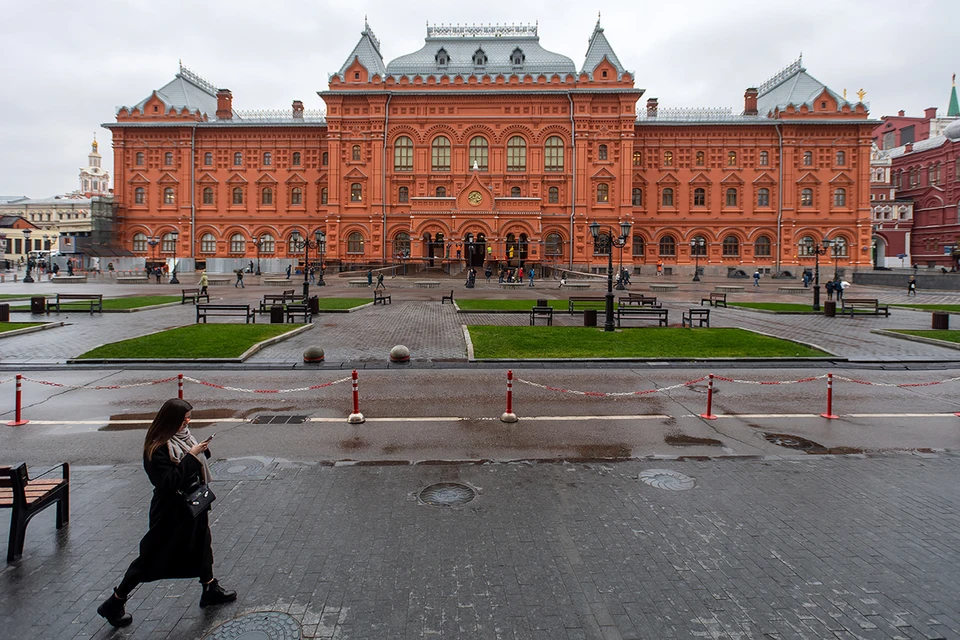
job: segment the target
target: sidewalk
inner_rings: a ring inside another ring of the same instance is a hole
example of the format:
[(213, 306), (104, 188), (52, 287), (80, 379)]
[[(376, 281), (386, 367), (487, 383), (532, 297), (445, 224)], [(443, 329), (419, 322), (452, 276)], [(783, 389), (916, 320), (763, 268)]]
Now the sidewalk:
[[(4, 637), (38, 639), (139, 638), (200, 639), (231, 618), (257, 611), (291, 615), (305, 638), (588, 640), (692, 638), (960, 638), (960, 589), (958, 456), (896, 455), (726, 461), (635, 461), (611, 464), (331, 467), (256, 458), (217, 461), (213, 466), (218, 499), (211, 517), (218, 578), (239, 592), (238, 603), (201, 610), (196, 580), (164, 581), (141, 586), (128, 602), (134, 625), (116, 632), (94, 613), (133, 556), (146, 524), (150, 487), (139, 465), (74, 468), (71, 490), (71, 523), (57, 534), (50, 508), (30, 522), (23, 559), (0, 569), (0, 625)], [(475, 500), (457, 507), (432, 507), (418, 502), (417, 492), (436, 482), (460, 482), (477, 491)], [(651, 469), (675, 470), (695, 480), (691, 490), (664, 490), (638, 481), (638, 474)]]

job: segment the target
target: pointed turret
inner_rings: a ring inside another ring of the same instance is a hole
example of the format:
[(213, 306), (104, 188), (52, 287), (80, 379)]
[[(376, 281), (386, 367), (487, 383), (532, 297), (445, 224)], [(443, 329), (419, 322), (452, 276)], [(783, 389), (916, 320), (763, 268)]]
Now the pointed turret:
[(958, 100), (956, 86), (956, 74), (953, 74), (952, 83), (951, 95), (947, 113), (947, 117), (956, 117), (960, 116), (960, 104), (958, 104)]
[(606, 58), (609, 63), (615, 67), (619, 80), (626, 71), (604, 35), (604, 31), (601, 25), (599, 14), (598, 20), (593, 33), (590, 38), (587, 51), (583, 65), (580, 72), (582, 74), (587, 74), (593, 80), (593, 72), (602, 61)]
[(380, 43), (365, 18), (364, 29), (361, 33), (361, 39), (355, 47), (337, 73), (331, 75), (331, 79), (337, 75), (341, 81), (352, 81), (353, 77), (347, 79), (346, 74), (349, 68), (357, 62), (366, 69), (370, 77), (378, 75), (383, 79), (387, 73), (380, 49)]

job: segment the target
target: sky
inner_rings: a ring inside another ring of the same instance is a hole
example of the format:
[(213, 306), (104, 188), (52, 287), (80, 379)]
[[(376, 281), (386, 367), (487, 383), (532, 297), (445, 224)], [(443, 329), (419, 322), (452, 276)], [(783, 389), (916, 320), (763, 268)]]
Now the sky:
[(0, 41), (0, 196), (46, 197), (75, 190), (95, 133), (106, 170), (114, 175), (110, 132), (99, 125), (114, 121), (117, 106), (135, 104), (171, 80), (182, 64), (214, 85), (232, 90), (234, 110), (289, 109), (293, 99), (301, 99), (309, 111), (325, 107), (317, 92), (327, 88), (329, 74), (338, 71), (360, 37), (366, 19), (380, 41), (385, 62), (422, 48), (427, 24), (538, 24), (541, 45), (581, 65), (599, 14), (607, 38), (625, 68), (635, 73), (635, 87), (646, 90), (638, 105), (655, 96), (661, 107), (729, 107), (741, 112), (745, 87), (757, 86), (802, 55), (808, 73), (851, 100), (862, 87), (873, 119), (903, 111), (917, 117), (933, 105), (945, 116), (953, 73), (960, 71), (960, 49), (957, 45), (960, 1), (917, 0), (908, 4), (886, 0), (810, 0), (800, 3), (686, 0), (678, 1), (617, 0), (586, 3), (563, 0), (528, 0), (524, 2), (448, 3), (382, 0), (205, 0), (104, 0), (94, 3), (65, 0), (1, 1), (6, 25)]

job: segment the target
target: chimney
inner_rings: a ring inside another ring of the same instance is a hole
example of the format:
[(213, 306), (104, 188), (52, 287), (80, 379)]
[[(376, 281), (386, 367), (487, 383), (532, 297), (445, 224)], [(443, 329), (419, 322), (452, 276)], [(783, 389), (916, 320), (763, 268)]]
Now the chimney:
[(758, 88), (751, 87), (746, 89), (744, 96), (744, 111), (743, 115), (750, 116), (754, 116), (758, 115), (757, 101), (758, 99)]
[(302, 101), (298, 100), (294, 100), (292, 104), (293, 118), (296, 119), (303, 119), (303, 115), (304, 109)]
[(900, 110), (898, 113), (898, 116), (901, 117), (905, 117), (905, 112), (904, 110)]
[(217, 98), (217, 106), (216, 117), (220, 120), (232, 120), (232, 92), (228, 89), (218, 89), (216, 94)]
[(647, 102), (647, 118), (657, 117), (658, 109), (658, 98), (650, 98)]
[(934, 120), (937, 116), (937, 107), (931, 107), (924, 110), (924, 115), (925, 119), (930, 120)]
[(911, 142), (912, 143), (907, 143), (905, 146), (905, 153), (909, 153), (913, 151), (913, 143)]

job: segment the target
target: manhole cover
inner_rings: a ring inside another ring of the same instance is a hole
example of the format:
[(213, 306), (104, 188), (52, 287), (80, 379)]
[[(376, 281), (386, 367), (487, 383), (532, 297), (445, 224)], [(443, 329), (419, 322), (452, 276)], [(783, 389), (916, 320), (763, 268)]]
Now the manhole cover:
[(639, 479), (644, 483), (656, 488), (676, 491), (693, 489), (695, 485), (695, 480), (687, 475), (672, 470), (662, 469), (651, 469), (639, 473)]
[(475, 498), (476, 494), (474, 490), (468, 486), (457, 483), (438, 483), (424, 488), (419, 494), (420, 501), (431, 506), (455, 506), (465, 504), (470, 502)]
[[(687, 389), (694, 392), (703, 394), (707, 394), (709, 390), (709, 386), (705, 384), (700, 385), (696, 384), (686, 385)], [(714, 394), (718, 394), (721, 392), (715, 387), (713, 391)]]
[(274, 415), (258, 415), (252, 422), (252, 424), (269, 424), (273, 425), (280, 424), (302, 424), (307, 420), (307, 416)]
[(204, 640), (300, 640), (301, 636), (300, 624), (292, 617), (286, 613), (270, 611), (246, 614), (226, 622), (217, 627), (206, 636)]
[(239, 476), (244, 477), (261, 476), (265, 477), (274, 466), (272, 462), (267, 465), (263, 460), (256, 458), (238, 458), (232, 459), (217, 460), (210, 465), (212, 473), (215, 479), (224, 479), (224, 476)]
[(782, 447), (805, 451), (812, 449), (824, 449), (823, 445), (801, 437), (784, 434), (768, 433), (764, 433), (764, 438), (769, 442)]

